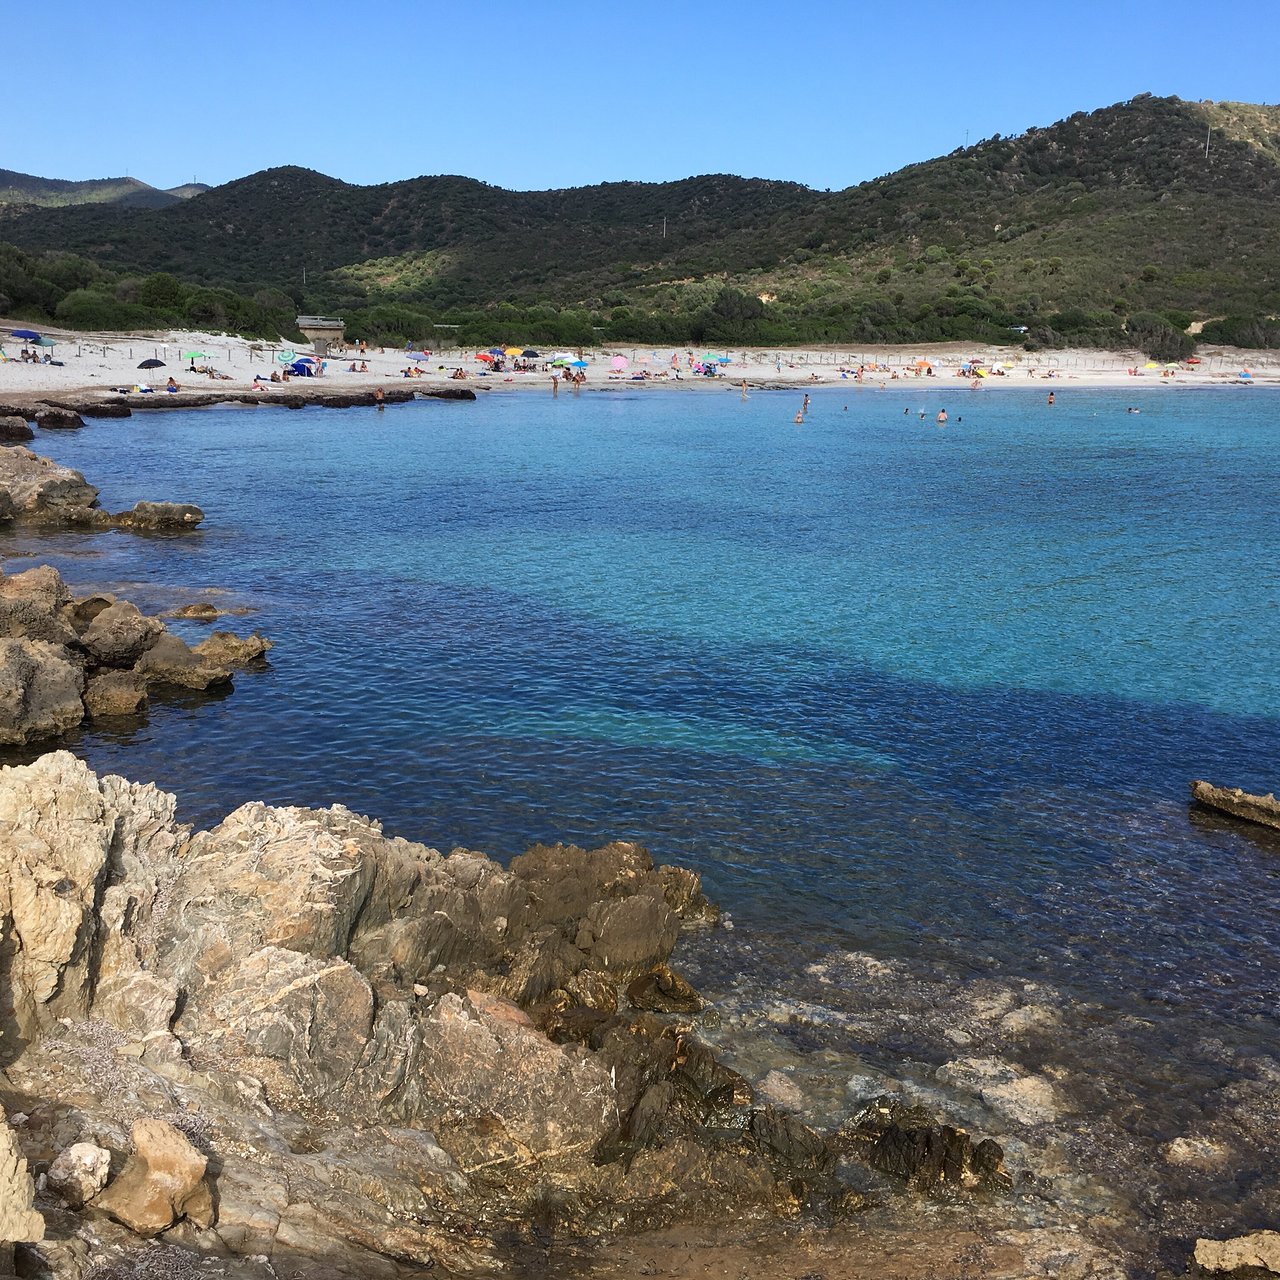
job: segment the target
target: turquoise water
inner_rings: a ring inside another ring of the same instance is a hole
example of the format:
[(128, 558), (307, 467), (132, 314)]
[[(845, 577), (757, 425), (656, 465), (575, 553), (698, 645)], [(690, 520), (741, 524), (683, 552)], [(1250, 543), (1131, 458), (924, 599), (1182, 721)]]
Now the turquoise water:
[(230, 698), (169, 701), (132, 732), (83, 731), (72, 744), (92, 765), (177, 791), (186, 819), (208, 825), (243, 801), (348, 805), (413, 838), (510, 856), (535, 839), (642, 839), (661, 859), (694, 865), (766, 962), (729, 949), (706, 972), (788, 990), (815, 957), (851, 947), (953, 974), (1035, 979), (1113, 1017), (1140, 1016), (1151, 1045), (1192, 1062), (1205, 1036), (1274, 1054), (1280, 942), (1280, 846), (1188, 813), (1185, 788), (1193, 776), (1269, 791), (1280, 781), (1280, 666), (1276, 663), (1280, 399), (1266, 391), (1086, 393), (1064, 386), (1050, 409), (1039, 392), (817, 390), (808, 423), (792, 423), (800, 393), (621, 391), (577, 396), (485, 394), (475, 405), (426, 402), (377, 411), (231, 409), (145, 415), (37, 440), (37, 448), (85, 471), (113, 510), (157, 496), (201, 503), (208, 521), (189, 538), (2, 535), (9, 569), (51, 559), (79, 588), (109, 587), (152, 610), (220, 591), (277, 642), (268, 672), (240, 676)]

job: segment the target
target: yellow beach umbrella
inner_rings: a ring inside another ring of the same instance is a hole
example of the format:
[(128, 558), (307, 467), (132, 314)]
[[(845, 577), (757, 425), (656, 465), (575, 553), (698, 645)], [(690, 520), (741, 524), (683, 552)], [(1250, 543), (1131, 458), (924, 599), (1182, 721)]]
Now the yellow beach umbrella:
[(1153, 361), (1148, 361), (1143, 367), (1146, 369), (1155, 369), (1159, 367), (1157, 363)]
[(508, 356), (521, 356), (523, 353), (523, 348), (511, 346), (505, 349), (504, 354)]

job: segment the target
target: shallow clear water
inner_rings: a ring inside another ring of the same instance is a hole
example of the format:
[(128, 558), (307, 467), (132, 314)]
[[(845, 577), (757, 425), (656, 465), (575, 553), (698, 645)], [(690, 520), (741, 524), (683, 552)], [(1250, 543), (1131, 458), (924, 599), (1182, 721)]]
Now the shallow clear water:
[(484, 395), (476, 404), (422, 402), (384, 412), (244, 409), (142, 415), (36, 441), (37, 448), (86, 472), (112, 510), (146, 497), (198, 501), (208, 520), (194, 537), (4, 535), (9, 568), (50, 559), (80, 588), (108, 587), (153, 610), (220, 589), (277, 643), (268, 673), (242, 675), (229, 699), (160, 705), (135, 733), (83, 732), (73, 745), (92, 765), (177, 791), (185, 818), (207, 825), (244, 800), (351, 806), (416, 839), (510, 855), (536, 839), (639, 838), (662, 860), (688, 863), (770, 957), (768, 982), (783, 990), (811, 958), (846, 947), (955, 972), (1033, 978), (1107, 1010), (1139, 1013), (1164, 1053), (1211, 1036), (1274, 1053), (1280, 944), (1280, 848), (1187, 813), (1186, 784), (1195, 776), (1264, 791), (1280, 783), (1280, 667), (1277, 663), (1280, 400), (1266, 391), (1088, 393), (1061, 387), (1053, 409), (1036, 390), (976, 394), (949, 387), (875, 391), (817, 389), (809, 422), (792, 423), (800, 393), (736, 392)]

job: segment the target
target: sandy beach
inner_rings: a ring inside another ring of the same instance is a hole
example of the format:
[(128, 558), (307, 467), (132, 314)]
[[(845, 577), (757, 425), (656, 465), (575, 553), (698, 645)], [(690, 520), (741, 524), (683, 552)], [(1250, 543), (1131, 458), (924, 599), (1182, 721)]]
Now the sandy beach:
[[(1017, 348), (977, 347), (949, 343), (925, 345), (707, 351), (685, 348), (614, 345), (582, 350), (584, 390), (677, 386), (710, 390), (737, 389), (744, 380), (751, 389), (831, 386), (874, 390), (909, 385), (943, 392), (1061, 384), (1092, 388), (1202, 387), (1241, 384), (1280, 385), (1280, 353), (1206, 347), (1195, 364), (1160, 366), (1138, 353), (1068, 350), (1029, 353)], [(164, 393), (170, 375), (184, 392), (246, 391), (282, 367), (282, 353), (306, 354), (309, 349), (190, 331), (149, 334), (79, 334), (40, 328), (57, 346), (39, 349), (57, 363), (30, 363), (19, 359), (24, 341), (6, 336), (0, 344), (0, 399), (30, 400), (50, 395), (128, 390), (131, 397)], [(290, 379), (288, 392), (332, 395), (337, 392), (466, 385), (476, 390), (536, 389), (550, 395), (553, 377), (563, 372), (548, 367), (555, 348), (541, 348), (530, 369), (493, 371), (469, 349), (425, 352), (373, 347), (362, 353), (352, 347), (328, 357), (321, 377)], [(715, 378), (704, 375), (703, 357), (714, 355)], [(21, 321), (0, 321), (0, 334), (26, 326)], [(284, 383), (257, 384), (265, 397)], [(144, 360), (161, 360), (162, 367), (138, 369)]]

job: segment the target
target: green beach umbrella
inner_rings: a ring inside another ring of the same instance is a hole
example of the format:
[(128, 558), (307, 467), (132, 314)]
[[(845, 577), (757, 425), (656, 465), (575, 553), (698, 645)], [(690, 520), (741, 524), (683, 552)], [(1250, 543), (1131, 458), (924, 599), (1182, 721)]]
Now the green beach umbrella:
[(182, 358), (191, 360), (208, 358), (205, 353), (196, 351), (194, 352), (189, 352), (184, 354)]
[(289, 364), (293, 363), (296, 357), (294, 352), (289, 350), (282, 350), (277, 355), (276, 359), (283, 364)]

